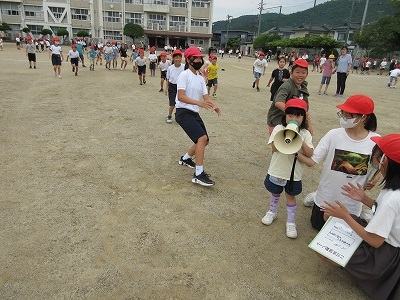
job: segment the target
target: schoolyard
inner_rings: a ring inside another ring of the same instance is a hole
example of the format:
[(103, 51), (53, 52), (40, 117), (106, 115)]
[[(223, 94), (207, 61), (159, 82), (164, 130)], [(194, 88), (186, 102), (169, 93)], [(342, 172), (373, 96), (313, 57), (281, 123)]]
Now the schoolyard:
[[(298, 239), (292, 240), (285, 236), (286, 209), (284, 196), (280, 200), (277, 220), (269, 227), (259, 222), (269, 207), (269, 197), (263, 183), (272, 153), (267, 146), (266, 114), (270, 105), (267, 81), (277, 61), (270, 62), (267, 73), (261, 80), (260, 93), (251, 88), (253, 58), (219, 58), (219, 86), (217, 102), (223, 112), (221, 117), (207, 111), (200, 111), (210, 135), (210, 144), (206, 151), (205, 167), (217, 184), (210, 189), (191, 183), (192, 170), (177, 164), (192, 143), (177, 123), (166, 124), (168, 102), (166, 96), (159, 92), (159, 71), (156, 77), (147, 77), (147, 84), (141, 86), (130, 62), (127, 70), (108, 70), (98, 65), (92, 73), (88, 68), (80, 68), (78, 76), (74, 76), (68, 63), (63, 62), (61, 79), (55, 78), (47, 53), (37, 53), (37, 69), (29, 69), (24, 49), (18, 52), (14, 44), (5, 44), (4, 51), (0, 51), (1, 106), (0, 111), (0, 299), (296, 299), (366, 299), (365, 295), (344, 271), (325, 264), (307, 247), (317, 232), (311, 228), (309, 220), (311, 209), (302, 205), (302, 197), (317, 188), (321, 166), (307, 169), (303, 177), (303, 192), (298, 199), (297, 221)], [(379, 134), (398, 132), (399, 90), (387, 88), (388, 76), (349, 74), (345, 96), (363, 92), (375, 100)], [(310, 69), (309, 82), (311, 115), (314, 126), (314, 147), (328, 130), (339, 126), (336, 104), (343, 102), (346, 98), (335, 98), (336, 76), (329, 88), (329, 96), (317, 95), (321, 74)], [(370, 195), (377, 195), (379, 188), (375, 188)], [(65, 57), (70, 47), (64, 46)]]

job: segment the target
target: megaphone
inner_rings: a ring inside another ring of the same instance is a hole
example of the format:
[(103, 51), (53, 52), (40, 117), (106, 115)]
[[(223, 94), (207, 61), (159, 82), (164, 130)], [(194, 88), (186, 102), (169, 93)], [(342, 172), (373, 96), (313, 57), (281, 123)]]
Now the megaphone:
[(298, 152), (302, 146), (302, 139), (299, 133), (299, 124), (293, 120), (288, 123), (286, 127), (278, 132), (277, 133), (274, 138), (274, 144), (276, 149), (280, 152), (284, 154), (292, 154)]

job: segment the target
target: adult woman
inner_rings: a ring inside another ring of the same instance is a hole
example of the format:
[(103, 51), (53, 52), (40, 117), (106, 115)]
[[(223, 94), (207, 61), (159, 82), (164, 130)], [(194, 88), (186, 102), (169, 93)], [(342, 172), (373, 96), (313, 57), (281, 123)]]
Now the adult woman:
[(353, 215), (360, 216), (362, 208), (362, 204), (354, 201), (341, 194), (340, 189), (342, 185), (350, 183), (355, 184), (359, 183), (363, 184), (367, 179), (368, 163), (371, 152), (374, 145), (370, 138), (379, 135), (374, 132), (377, 126), (376, 116), (373, 112), (374, 108), (374, 103), (372, 99), (364, 95), (352, 95), (344, 103), (336, 106), (342, 111), (338, 112), (341, 128), (332, 129), (322, 138), (315, 149), (312, 158), (307, 158), (299, 152), (298, 157), (299, 161), (304, 163), (309, 166), (313, 166), (325, 159), (324, 165), (319, 184), (314, 200), (314, 204), (311, 217), (311, 223), (313, 228), (320, 230), (325, 223), (324, 213), (320, 210), (325, 200), (334, 203), (338, 198)]
[(376, 212), (365, 228), (360, 224), (358, 219), (350, 215), (346, 208), (339, 200), (336, 204), (326, 203), (321, 207), (327, 215), (343, 219), (364, 241), (354, 253), (345, 268), (356, 280), (363, 290), (373, 299), (400, 299), (400, 266), (400, 182), (400, 134), (391, 134), (384, 137), (375, 136), (371, 138), (376, 144), (372, 156), (372, 163), (378, 164), (378, 168), (383, 176), (383, 187), (376, 201), (365, 195), (363, 188), (360, 184), (355, 185), (349, 184), (342, 187), (345, 195), (372, 208)]
[(347, 76), (348, 76), (350, 71), (352, 62), (352, 58), (350, 54), (346, 53), (348, 52), (348, 48), (344, 45), (341, 49), (341, 54), (336, 62), (337, 67), (336, 71), (337, 75), (337, 87), (335, 96), (338, 97), (343, 97), (343, 93), (344, 93)]

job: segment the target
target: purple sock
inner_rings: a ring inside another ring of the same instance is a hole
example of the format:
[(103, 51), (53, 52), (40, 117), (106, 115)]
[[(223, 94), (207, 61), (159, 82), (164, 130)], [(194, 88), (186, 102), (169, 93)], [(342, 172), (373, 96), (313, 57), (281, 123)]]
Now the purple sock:
[(277, 205), (279, 201), (280, 195), (281, 194), (272, 194), (271, 192), (270, 201), (270, 207), (269, 211), (274, 212), (272, 213), (276, 213), (277, 211)]
[(297, 206), (296, 204), (292, 205), (287, 204), (287, 223), (295, 223), (295, 217)]

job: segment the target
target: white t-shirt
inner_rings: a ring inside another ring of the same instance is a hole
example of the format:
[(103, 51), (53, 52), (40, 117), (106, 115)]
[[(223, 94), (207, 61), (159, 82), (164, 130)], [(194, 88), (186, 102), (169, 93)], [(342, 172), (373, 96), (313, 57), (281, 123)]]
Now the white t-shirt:
[(321, 66), (326, 62), (327, 58), (326, 57), (322, 57), (321, 56), (319, 65)]
[(104, 53), (108, 54), (112, 54), (113, 53), (113, 49), (112, 46), (107, 46), (107, 44), (104, 48)]
[(265, 59), (261, 60), (260, 59), (256, 59), (254, 63), (253, 64), (254, 68), (254, 72), (257, 72), (263, 74), (264, 72), (264, 68), (268, 66), (268, 64), (266, 60)]
[(79, 58), (79, 53), (80, 52), (71, 50), (68, 52), (68, 56), (71, 58)]
[(157, 55), (153, 53), (151, 53), (151, 55), (150, 53), (148, 57), (150, 61), (151, 62), (156, 62), (157, 60)]
[(390, 72), (390, 76), (393, 77), (399, 77), (400, 73), (400, 69), (396, 69), (398, 68), (394, 69), (391, 71)]
[(178, 67), (177, 67), (174, 65), (172, 65), (168, 68), (166, 78), (167, 76), (168, 81), (173, 84), (177, 84), (177, 80), (179, 76), (184, 70), (184, 65), (182, 64)]
[(359, 141), (351, 139), (343, 128), (337, 128), (329, 131), (320, 141), (314, 151), (312, 158), (314, 162), (318, 163), (325, 159), (315, 200), (315, 204), (320, 207), (324, 204), (324, 200), (334, 204), (336, 199), (344, 204), (350, 213), (360, 216), (362, 204), (341, 194), (341, 187), (345, 184), (351, 183), (357, 186), (357, 183), (364, 184), (366, 180), (368, 163), (373, 147), (375, 144), (369, 137), (380, 136), (374, 132), (369, 132), (368, 136), (364, 139)]
[(378, 206), (377, 207), (376, 212), (369, 223), (365, 228), (366, 231), (372, 233), (376, 234), (384, 238), (387, 243), (395, 247), (400, 247), (400, 190), (394, 190), (396, 191), (391, 190), (383, 189), (380, 193), (377, 199)]
[[(273, 153), (268, 171), (268, 174), (278, 178), (281, 178), (286, 180), (290, 179), (294, 158), (294, 154), (284, 154), (278, 151)], [(297, 160), (296, 163), (294, 177), (294, 181), (301, 181), (304, 169), (304, 165)], [(305, 129), (300, 129), (300, 135), (302, 138), (310, 148), (313, 148), (312, 141), (312, 137), (309, 131)], [(275, 126), (269, 138), (268, 144), (272, 143), (275, 137), (278, 132), (285, 129), (285, 128), (282, 124)]]
[(170, 65), (171, 67), (171, 62), (168, 60), (167, 60), (164, 62), (160, 61), (159, 63), (159, 67), (161, 70), (162, 71), (167, 71), (169, 67)]
[(139, 55), (135, 60), (135, 61), (138, 66), (142, 66), (146, 65), (146, 62), (147, 58), (143, 56), (143, 57), (142, 59)]
[(60, 54), (62, 51), (62, 47), (58, 45), (57, 46), (55, 45), (51, 45), (49, 49), (50, 49), (52, 54), (59, 55), (60, 55)]
[[(194, 74), (189, 68), (181, 73), (178, 77), (177, 82), (177, 90), (184, 90), (186, 96), (194, 100), (201, 101), (204, 95), (208, 94), (204, 79), (201, 74)], [(178, 92), (176, 98), (176, 103), (175, 108), (184, 108), (195, 112), (199, 112), (199, 106), (182, 102), (178, 100)]]

